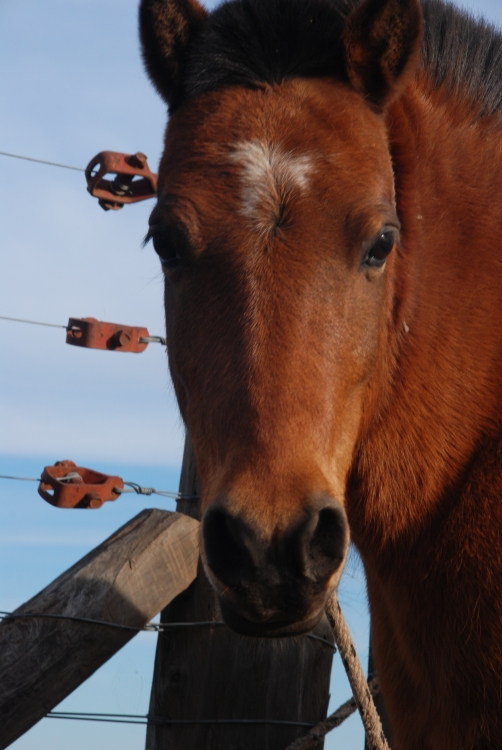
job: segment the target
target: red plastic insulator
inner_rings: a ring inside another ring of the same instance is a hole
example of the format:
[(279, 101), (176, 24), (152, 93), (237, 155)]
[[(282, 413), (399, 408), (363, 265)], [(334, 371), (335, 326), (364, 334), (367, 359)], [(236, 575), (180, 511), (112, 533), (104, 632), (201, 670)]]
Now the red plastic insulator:
[(123, 488), (124, 484), (122, 479), (117, 476), (111, 476), (83, 467), (78, 467), (73, 461), (65, 460), (44, 468), (38, 490), (41, 497), (52, 505), (61, 508), (100, 508), (104, 502), (115, 500), (119, 495), (115, 490)]
[[(131, 155), (108, 151), (103, 151), (95, 156), (89, 163), (85, 172), (88, 193), (99, 199), (99, 205), (105, 210), (120, 210), (124, 204), (133, 203), (155, 197), (157, 189), (157, 175), (151, 172), (147, 162), (147, 157), (141, 152)], [(114, 179), (106, 179), (106, 177), (114, 175)]]
[(150, 337), (148, 331), (145, 327), (129, 326), (105, 322), (91, 317), (87, 318), (69, 318), (67, 329), (66, 344), (88, 348), (139, 353), (145, 350), (148, 345), (148, 341), (141, 341)]

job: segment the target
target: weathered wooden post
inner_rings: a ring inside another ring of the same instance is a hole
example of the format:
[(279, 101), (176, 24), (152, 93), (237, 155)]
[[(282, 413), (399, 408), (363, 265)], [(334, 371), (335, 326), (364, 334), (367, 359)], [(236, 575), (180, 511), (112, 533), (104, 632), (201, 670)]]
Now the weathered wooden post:
[[(159, 635), (150, 708), (150, 715), (178, 720), (193, 720), (194, 724), (150, 725), (147, 734), (146, 750), (284, 750), (293, 740), (306, 732), (308, 728), (294, 725), (254, 724), (196, 724), (197, 720), (251, 719), (294, 722), (316, 723), (325, 717), (329, 699), (329, 686), (333, 649), (319, 641), (303, 637), (272, 639), (258, 639), (237, 635), (224, 626), (210, 627), (182, 628)], [(161, 622), (196, 622), (222, 620), (216, 598), (199, 563), (198, 577), (190, 587), (173, 601), (162, 613)], [(199, 495), (199, 489), (193, 450), (187, 437), (180, 486), (183, 495)], [(198, 519), (199, 509), (197, 501), (181, 499), (177, 509)], [(325, 618), (313, 633), (333, 643), (332, 631)]]
[[(29, 601), (16, 610), (13, 618), (4, 620), (0, 625), (0, 750), (6, 747), (32, 727), (132, 638), (136, 635), (135, 628), (141, 628), (195, 579), (198, 554), (198, 522), (183, 515), (159, 510), (144, 510)], [(78, 621), (78, 617), (120, 625), (116, 627)], [(33, 613), (46, 615), (42, 617), (25, 616)], [(62, 616), (75, 619), (57, 619)]]

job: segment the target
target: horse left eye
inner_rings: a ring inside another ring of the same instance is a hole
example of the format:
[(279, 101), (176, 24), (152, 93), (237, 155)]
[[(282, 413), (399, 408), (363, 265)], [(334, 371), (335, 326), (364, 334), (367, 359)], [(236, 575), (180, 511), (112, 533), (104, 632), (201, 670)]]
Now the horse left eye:
[(381, 233), (374, 243), (368, 251), (364, 261), (364, 264), (371, 267), (381, 267), (392, 250), (395, 242), (395, 232), (390, 230)]

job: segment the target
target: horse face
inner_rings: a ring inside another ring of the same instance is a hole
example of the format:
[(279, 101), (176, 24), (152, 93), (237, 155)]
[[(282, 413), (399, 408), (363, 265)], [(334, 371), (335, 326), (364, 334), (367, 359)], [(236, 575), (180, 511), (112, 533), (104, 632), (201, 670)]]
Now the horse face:
[(349, 542), (345, 506), (346, 480), (360, 436), (377, 402), (392, 320), (395, 257), (399, 240), (391, 165), (382, 113), (406, 86), (416, 67), (422, 27), (420, 0), (365, 0), (344, 17), (351, 4), (296, 0), (224, 4), (210, 16), (196, 0), (141, 0), (140, 30), (147, 72), (172, 111), (159, 173), (159, 200), (151, 218), (150, 234), (165, 271), (168, 356), (180, 408), (193, 442), (202, 486), (203, 559), (207, 573), (219, 595), (224, 618), (235, 630), (256, 636), (302, 633), (314, 627), (340, 577)]
[(327, 597), (339, 581), (348, 545), (348, 528), (344, 510), (345, 482), (385, 344), (393, 261), (400, 229), (394, 206), (392, 171), (383, 123), (349, 87), (331, 82), (298, 80), (256, 90), (232, 89), (207, 95), (180, 108), (170, 120), (159, 176), (159, 201), (151, 216), (150, 234), (164, 270), (169, 364), (181, 412), (193, 441), (202, 488), (204, 565), (220, 597), (223, 615), (234, 629), (248, 634), (277, 635), (309, 631), (321, 617)]

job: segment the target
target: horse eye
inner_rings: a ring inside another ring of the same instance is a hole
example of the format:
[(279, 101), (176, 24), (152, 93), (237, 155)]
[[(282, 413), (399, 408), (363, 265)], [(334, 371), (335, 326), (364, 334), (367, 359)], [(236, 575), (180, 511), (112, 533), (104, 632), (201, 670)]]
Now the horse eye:
[(382, 267), (387, 257), (393, 249), (396, 237), (395, 231), (391, 230), (386, 230), (381, 233), (368, 251), (364, 260), (364, 264), (371, 267)]
[(152, 239), (154, 248), (160, 259), (163, 268), (167, 270), (173, 270), (178, 268), (187, 253), (188, 241), (183, 231), (176, 227), (168, 227), (164, 226), (160, 228), (152, 227), (147, 237)]

